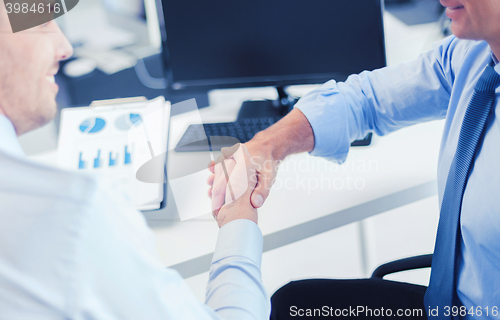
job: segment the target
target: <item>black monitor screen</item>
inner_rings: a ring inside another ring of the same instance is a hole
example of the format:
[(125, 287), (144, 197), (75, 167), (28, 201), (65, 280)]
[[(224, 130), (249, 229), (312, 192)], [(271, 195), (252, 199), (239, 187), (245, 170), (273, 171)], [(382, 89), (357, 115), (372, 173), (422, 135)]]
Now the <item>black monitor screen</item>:
[(164, 52), (171, 87), (175, 89), (190, 87), (223, 87), (319, 83), (333, 78), (341, 81), (350, 74), (385, 66), (385, 57), (382, 13), (380, 0), (175, 0), (162, 0), (166, 35), (164, 43)]

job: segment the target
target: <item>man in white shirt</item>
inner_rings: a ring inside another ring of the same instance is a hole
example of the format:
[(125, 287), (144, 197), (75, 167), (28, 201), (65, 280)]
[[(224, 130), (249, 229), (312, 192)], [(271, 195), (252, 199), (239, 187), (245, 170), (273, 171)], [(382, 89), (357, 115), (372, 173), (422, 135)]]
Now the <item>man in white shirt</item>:
[[(37, 164), (26, 159), (17, 140), (18, 136), (43, 125), (52, 119), (57, 111), (55, 100), (58, 88), (54, 80), (60, 61), (71, 56), (73, 50), (54, 21), (17, 33), (12, 33), (4, 3), (0, 0), (0, 319), (148, 319), (267, 319), (270, 312), (269, 300), (261, 281), (260, 265), (262, 252), (262, 236), (257, 225), (257, 212), (250, 203), (250, 193), (255, 185), (245, 184), (241, 197), (217, 210), (214, 214), (221, 228), (212, 263), (205, 304), (198, 302), (177, 272), (163, 267), (158, 259), (152, 234), (140, 213), (132, 209), (122, 196), (112, 193), (105, 182), (92, 177)], [(247, 170), (238, 174), (253, 175), (255, 171), (248, 162), (248, 152), (242, 147), (240, 155), (232, 161), (248, 163)]]

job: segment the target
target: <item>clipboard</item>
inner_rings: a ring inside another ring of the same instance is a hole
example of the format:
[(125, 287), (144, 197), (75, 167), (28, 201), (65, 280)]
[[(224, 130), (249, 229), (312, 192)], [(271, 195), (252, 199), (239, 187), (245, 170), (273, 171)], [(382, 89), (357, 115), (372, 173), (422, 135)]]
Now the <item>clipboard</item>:
[(60, 166), (68, 169), (106, 177), (111, 181), (112, 185), (128, 196), (136, 209), (143, 211), (150, 211), (164, 208), (167, 203), (167, 182), (166, 174), (168, 141), (170, 122), (170, 103), (161, 96), (151, 100), (141, 97), (94, 101), (89, 107), (69, 108), (63, 109), (61, 113), (60, 131), (58, 146), (58, 162)]

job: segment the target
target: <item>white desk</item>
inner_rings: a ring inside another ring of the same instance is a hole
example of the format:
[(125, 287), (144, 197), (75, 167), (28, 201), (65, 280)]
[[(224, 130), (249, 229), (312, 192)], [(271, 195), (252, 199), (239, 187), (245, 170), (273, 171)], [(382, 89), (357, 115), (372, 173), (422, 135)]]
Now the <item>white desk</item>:
[[(265, 237), (263, 267), (264, 282), (270, 292), (291, 279), (299, 277), (364, 277), (380, 262), (400, 257), (431, 251), (437, 218), (436, 188), (435, 183), (438, 151), (443, 123), (439, 121), (406, 128), (382, 138), (375, 137), (371, 147), (352, 149), (346, 163), (341, 166), (304, 154), (291, 157), (282, 164), (278, 177), (281, 185), (275, 185), (266, 203), (259, 211), (259, 224)], [(184, 276), (199, 298), (203, 297), (208, 268), (219, 229), (209, 213), (197, 219), (180, 222), (170, 192), (168, 207), (162, 210), (145, 214), (156, 235), (160, 257), (165, 266), (174, 266)], [(439, 38), (438, 30), (433, 24), (408, 27), (391, 16), (385, 15), (388, 64), (415, 58), (435, 40)], [(219, 90), (210, 94), (211, 106), (201, 111), (204, 122), (233, 121), (241, 101), (253, 98), (276, 98), (273, 88)], [(174, 115), (171, 125), (170, 150), (175, 146), (188, 125), (192, 123), (193, 114)], [(171, 153), (169, 157), (169, 170), (188, 155)], [(407, 240), (411, 243), (398, 249), (380, 249), (388, 244)], [(311, 90), (313, 86), (290, 88), (291, 93), (299, 95)], [(48, 154), (32, 157), (43, 161), (52, 161), (54, 151)], [(204, 196), (192, 200), (208, 204), (208, 198)], [(352, 223), (380, 213), (385, 214), (357, 223)], [(395, 221), (400, 217), (399, 223), (403, 226), (399, 229), (390, 222)], [(386, 237), (387, 233), (400, 234), (399, 238)], [(409, 212), (408, 216), (402, 216), (399, 211)], [(381, 225), (386, 227), (380, 235)]]
[[(334, 228), (338, 227), (427, 198), (436, 194), (435, 182), (437, 163), (437, 155), (443, 123), (438, 121), (407, 128), (382, 138), (375, 138), (371, 147), (352, 148), (346, 163), (339, 165), (318, 158), (312, 157), (305, 153), (290, 157), (281, 165), (277, 181), (266, 203), (259, 211), (259, 224), (265, 237), (264, 250), (267, 251), (285, 246)], [(186, 277), (194, 276), (208, 270), (211, 255), (216, 241), (218, 228), (209, 213), (197, 219), (180, 222), (171, 196), (166, 209), (147, 214), (150, 225), (157, 235), (160, 255), (165, 266), (174, 266)], [(171, 146), (174, 146), (189, 123), (189, 114), (172, 117), (172, 126)], [(193, 200), (204, 204), (209, 212), (209, 201), (205, 194), (194, 194)], [(218, 113), (217, 108), (202, 110), (204, 120), (211, 112)], [(188, 157), (194, 154), (177, 154), (173, 151), (168, 157)], [(168, 166), (178, 165), (181, 161), (170, 161)], [(199, 183), (204, 184), (203, 178)]]

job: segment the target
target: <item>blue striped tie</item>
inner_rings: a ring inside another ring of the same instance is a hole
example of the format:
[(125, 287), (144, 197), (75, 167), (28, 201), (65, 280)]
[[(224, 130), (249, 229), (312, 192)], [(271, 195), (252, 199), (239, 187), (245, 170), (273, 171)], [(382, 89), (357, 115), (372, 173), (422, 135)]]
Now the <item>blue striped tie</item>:
[(450, 168), (444, 193), (437, 233), (435, 248), (433, 256), (430, 282), (424, 298), (425, 305), (433, 309), (438, 308), (439, 317), (431, 317), (435, 319), (452, 319), (444, 316), (444, 307), (461, 306), (457, 294), (456, 280), (458, 264), (457, 259), (460, 248), (461, 233), (459, 225), (462, 200), (468, 177), (473, 160), (486, 126), (486, 121), (492, 109), (495, 99), (495, 90), (500, 84), (500, 75), (493, 70), (493, 61), (484, 71), (474, 89), (473, 95), (465, 114), (459, 137), (457, 149)]

